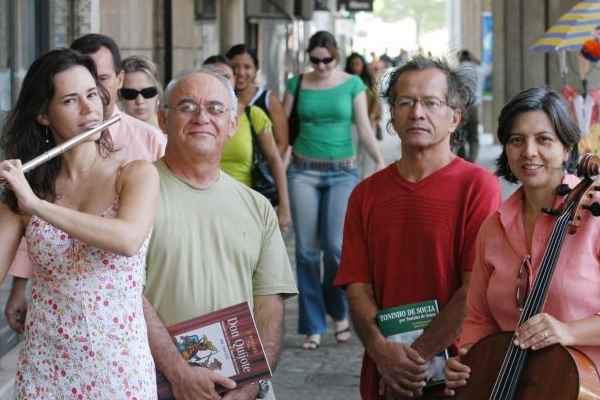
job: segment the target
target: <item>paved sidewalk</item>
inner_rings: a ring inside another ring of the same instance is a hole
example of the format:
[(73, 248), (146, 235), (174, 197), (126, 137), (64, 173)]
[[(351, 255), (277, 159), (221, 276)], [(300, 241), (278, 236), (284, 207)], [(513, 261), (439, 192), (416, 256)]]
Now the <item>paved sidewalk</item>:
[[(286, 308), (284, 349), (273, 380), (276, 397), (280, 400), (298, 400), (313, 399), (342, 400), (360, 400), (358, 388), (363, 347), (355, 335), (348, 343), (337, 345), (331, 330), (323, 336), (320, 347), (316, 350), (307, 351), (302, 349), (303, 336), (296, 333), (298, 324), (298, 307), (297, 296), (286, 302)], [(295, 266), (293, 234), (289, 233), (284, 236), (294, 271)]]

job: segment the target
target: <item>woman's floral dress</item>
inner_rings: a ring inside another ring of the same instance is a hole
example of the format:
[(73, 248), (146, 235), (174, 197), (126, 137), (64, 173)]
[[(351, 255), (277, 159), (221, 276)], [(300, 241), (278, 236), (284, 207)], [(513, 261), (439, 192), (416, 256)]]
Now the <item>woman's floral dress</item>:
[[(27, 314), (24, 348), (20, 356), (17, 377), (17, 398), (22, 399), (90, 399), (99, 400), (136, 399), (141, 400), (156, 399), (155, 370), (149, 347), (143, 309), (142, 295), (148, 239), (135, 256), (127, 257), (101, 250), (77, 240), (41, 219), (33, 216), (26, 230), (26, 236), (30, 257), (34, 264), (32, 302)], [(103, 217), (114, 218), (119, 204), (116, 200)]]

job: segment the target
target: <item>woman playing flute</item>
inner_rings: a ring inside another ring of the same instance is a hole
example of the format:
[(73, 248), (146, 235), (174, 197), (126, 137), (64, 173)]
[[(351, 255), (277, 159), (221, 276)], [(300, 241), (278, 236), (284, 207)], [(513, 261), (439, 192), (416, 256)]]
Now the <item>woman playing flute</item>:
[(154, 364), (149, 349), (142, 305), (142, 290), (146, 250), (158, 197), (158, 176), (153, 166), (144, 160), (124, 164), (111, 157), (112, 144), (106, 133), (98, 133), (86, 141), (35, 169), (25, 179), (21, 164), (103, 121), (105, 92), (98, 82), (95, 64), (91, 58), (69, 49), (57, 49), (43, 55), (33, 63), (26, 75), (17, 103), (9, 115), (2, 135), (2, 149), (9, 160), (0, 162), (0, 179), (6, 181), (8, 190), (0, 211), (0, 281), (4, 279), (7, 267), (14, 257), (20, 238), (25, 235), (34, 269), (32, 284), (32, 299), (25, 324), (25, 341), (19, 360), (16, 383), (18, 399), (64, 398), (123, 399), (156, 399)]

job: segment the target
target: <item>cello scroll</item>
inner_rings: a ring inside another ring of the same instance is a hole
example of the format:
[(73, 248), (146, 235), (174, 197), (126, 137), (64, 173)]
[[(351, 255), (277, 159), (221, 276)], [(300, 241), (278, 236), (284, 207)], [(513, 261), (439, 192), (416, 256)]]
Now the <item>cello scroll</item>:
[(591, 212), (594, 217), (600, 216), (600, 203), (596, 201), (588, 204), (590, 200), (594, 198), (594, 191), (600, 191), (600, 184), (596, 180), (598, 175), (600, 175), (600, 158), (594, 155), (588, 153), (583, 155), (578, 165), (577, 172), (578, 176), (582, 177), (582, 181), (577, 186), (569, 195), (566, 202), (572, 201), (576, 202), (571, 221), (569, 225), (569, 233), (574, 234), (577, 230), (581, 222), (583, 214), (583, 210), (587, 210)]

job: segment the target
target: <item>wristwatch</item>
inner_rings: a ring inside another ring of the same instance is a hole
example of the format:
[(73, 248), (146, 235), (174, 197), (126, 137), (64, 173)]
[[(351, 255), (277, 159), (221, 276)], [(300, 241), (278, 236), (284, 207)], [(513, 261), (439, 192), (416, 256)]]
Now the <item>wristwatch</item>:
[(259, 393), (258, 391), (257, 399), (262, 399), (266, 398), (267, 394), (270, 390), (270, 386), (269, 381), (265, 380), (260, 380), (257, 382), (259, 389)]

